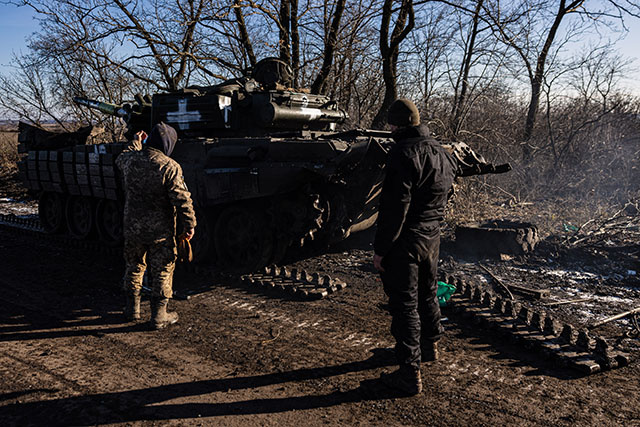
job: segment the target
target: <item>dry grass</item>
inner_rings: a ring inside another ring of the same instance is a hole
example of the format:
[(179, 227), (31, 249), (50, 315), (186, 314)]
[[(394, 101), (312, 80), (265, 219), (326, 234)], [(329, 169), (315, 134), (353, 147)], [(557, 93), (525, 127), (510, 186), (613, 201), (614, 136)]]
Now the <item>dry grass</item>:
[[(573, 196), (565, 194), (550, 194), (546, 197), (538, 197), (529, 199), (525, 201), (519, 200), (495, 185), (485, 185), (482, 178), (463, 178), (457, 188), (456, 194), (450, 201), (445, 219), (451, 229), (458, 225), (468, 223), (481, 223), (492, 220), (501, 219), (531, 223), (537, 226), (543, 238), (553, 235), (567, 235), (569, 229), (573, 227), (580, 227), (589, 222), (598, 221), (608, 218), (622, 207), (628, 200), (638, 200), (639, 194), (629, 194), (622, 204), (610, 199), (599, 197), (595, 194), (584, 197)], [(493, 181), (501, 180), (504, 184), (510, 178), (510, 174), (505, 174)]]
[(17, 130), (13, 131), (4, 129), (0, 129), (0, 167), (3, 175), (15, 172), (17, 169), (16, 163), (19, 159), (17, 148), (18, 144), (18, 135)]
[(22, 199), (27, 198), (27, 193), (18, 178), (17, 173), (18, 172), (17, 163), (21, 156), (18, 153), (18, 137), (17, 128), (0, 128), (0, 197), (9, 197), (17, 199)]

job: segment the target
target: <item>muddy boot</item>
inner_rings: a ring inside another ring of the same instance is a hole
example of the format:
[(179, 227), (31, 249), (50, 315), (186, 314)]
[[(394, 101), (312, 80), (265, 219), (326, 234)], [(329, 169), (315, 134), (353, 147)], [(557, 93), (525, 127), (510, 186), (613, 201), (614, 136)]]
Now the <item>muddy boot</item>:
[(422, 392), (422, 384), (420, 370), (409, 365), (401, 365), (399, 369), (389, 374), (382, 374), (380, 378), (381, 382), (387, 386), (410, 396), (416, 395)]
[(178, 319), (178, 314), (174, 312), (167, 312), (167, 306), (170, 299), (164, 298), (162, 299), (158, 298), (154, 298), (151, 302), (152, 317), (151, 320), (152, 327), (157, 330), (162, 329), (169, 325), (177, 323)]
[(127, 321), (136, 321), (140, 320), (140, 304), (141, 298), (139, 290), (137, 291), (126, 291), (126, 304), (124, 310), (124, 314)]
[(421, 346), (421, 362), (428, 362), (437, 360), (439, 355), (438, 350), (437, 341), (428, 341)]

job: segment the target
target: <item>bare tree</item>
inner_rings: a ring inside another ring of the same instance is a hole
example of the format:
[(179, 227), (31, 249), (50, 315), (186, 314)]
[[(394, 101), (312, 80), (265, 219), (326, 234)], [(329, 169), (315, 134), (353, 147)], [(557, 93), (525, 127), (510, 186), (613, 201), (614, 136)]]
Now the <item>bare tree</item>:
[[(523, 79), (532, 90), (528, 105), (516, 104), (513, 92), (499, 97), (525, 119), (529, 151), (546, 150), (548, 142), (531, 139), (538, 109), (552, 108), (555, 87), (550, 80), (570, 69), (561, 49), (568, 40), (579, 40), (585, 24), (606, 19), (616, 23), (638, 11), (638, 6), (628, 0), (604, 0), (609, 9), (595, 13), (576, 0), (526, 0), (505, 5), (494, 0), (462, 0), (454, 3), (447, 0), (279, 0), (58, 0), (0, 0), (33, 8), (40, 19), (40, 28), (31, 40), (30, 55), (20, 60), (39, 70), (43, 83), (58, 91), (59, 109), (69, 112), (71, 95), (78, 93), (116, 103), (132, 98), (136, 92), (149, 93), (175, 89), (194, 84), (205, 85), (240, 76), (264, 56), (278, 56), (290, 64), (294, 72), (291, 87), (310, 87), (314, 93), (325, 93), (337, 99), (353, 116), (348, 125), (383, 125), (388, 107), (400, 92), (422, 102), (446, 136), (466, 138), (490, 131), (480, 108), (500, 108), (490, 100), (500, 90), (508, 92)], [(12, 75), (14, 86), (4, 86), (17, 92), (20, 80)], [(550, 108), (539, 103), (546, 94)]]
[[(401, 0), (401, 4), (397, 10), (393, 9), (394, 0), (384, 0), (382, 11), (380, 34), (380, 52), (382, 60), (382, 72), (385, 85), (385, 91), (382, 103), (371, 125), (374, 128), (381, 128), (386, 122), (386, 114), (392, 102), (398, 97), (397, 84), (397, 68), (400, 44), (414, 27), (415, 23), (413, 0)], [(390, 35), (389, 33), (391, 20), (395, 15), (395, 21)]]
[[(337, 40), (333, 63), (324, 85), (325, 92), (346, 108), (350, 116), (347, 126), (365, 127), (369, 125), (376, 111), (384, 89), (383, 83), (379, 71), (381, 67), (377, 39), (379, 29), (377, 18), (380, 4), (375, 1), (355, 0), (350, 2), (343, 12), (343, 25), (337, 35)], [(330, 20), (324, 19), (328, 28)]]
[(335, 4), (335, 10), (330, 15), (332, 16), (329, 30), (325, 37), (322, 65), (311, 88), (312, 93), (320, 93), (324, 92), (326, 82), (330, 73), (335, 51), (338, 43), (338, 32), (340, 28), (342, 16), (344, 11), (346, 0), (337, 0)]
[[(616, 91), (617, 83), (628, 70), (631, 62), (618, 55), (612, 54), (609, 47), (591, 49), (575, 60), (573, 68), (566, 73), (566, 86), (574, 95), (570, 98), (565, 96), (564, 101), (557, 99), (553, 102), (548, 95), (552, 90), (547, 90), (546, 122), (548, 129), (548, 144), (546, 148), (550, 149), (553, 159), (550, 169), (555, 178), (557, 172), (580, 159), (574, 156), (579, 153), (594, 152), (599, 151), (586, 140), (598, 144), (593, 139), (593, 134), (599, 126), (611, 120), (612, 113), (624, 109), (630, 101)], [(622, 121), (620, 125), (619, 138), (623, 137), (625, 133)]]
[(36, 64), (33, 64), (19, 57), (16, 61), (16, 72), (9, 76), (0, 76), (0, 88), (4, 94), (0, 99), (0, 105), (13, 116), (29, 121), (37, 126), (49, 121), (54, 121), (64, 129), (67, 129), (68, 123), (65, 123), (59, 115), (57, 100), (51, 99), (51, 92), (48, 88), (49, 83), (46, 72)]
[(407, 70), (406, 89), (408, 93), (416, 93), (415, 99), (422, 99), (423, 108), (428, 112), (434, 111), (436, 106), (431, 104), (437, 95), (441, 97), (445, 93), (446, 79), (449, 69), (447, 65), (447, 57), (455, 47), (453, 42), (455, 27), (450, 19), (451, 9), (448, 6), (444, 7), (430, 8), (422, 12), (419, 21), (416, 10), (416, 28), (411, 34), (410, 46), (408, 47), (409, 55)]
[[(546, 69), (549, 59), (552, 54), (552, 48), (559, 34), (561, 25), (569, 15), (575, 15), (583, 18), (582, 26), (571, 34), (565, 34), (565, 40), (584, 34), (586, 25), (594, 25), (607, 18), (616, 18), (622, 21), (625, 16), (640, 17), (640, 5), (627, 0), (607, 0), (610, 9), (598, 10), (589, 10), (584, 0), (559, 0), (558, 2), (545, 0), (524, 1), (516, 7), (510, 15), (503, 15), (504, 9), (500, 8), (498, 3), (487, 6), (489, 21), (505, 43), (514, 49), (521, 58), (528, 75), (531, 89), (530, 98), (523, 130), (523, 142), (528, 142), (531, 138), (535, 126)], [(523, 160), (528, 163), (531, 159), (531, 150), (526, 143), (523, 152)], [(544, 28), (541, 35), (539, 49), (535, 50), (538, 40), (533, 39), (534, 33), (538, 28)], [(549, 18), (548, 14), (551, 10), (555, 11)]]
[(466, 100), (469, 83), (469, 75), (471, 70), (473, 57), (476, 53), (475, 50), (476, 39), (479, 30), (480, 14), (483, 6), (484, 0), (478, 0), (473, 14), (471, 20), (471, 27), (469, 31), (468, 38), (466, 43), (459, 77), (456, 83), (454, 92), (455, 96), (451, 117), (451, 125), (452, 135), (454, 140), (459, 130), (463, 108)]
[[(512, 60), (509, 51), (497, 40), (486, 21), (483, 5), (486, 0), (473, 0), (459, 3), (455, 7), (437, 2), (428, 2), (423, 5), (416, 6), (416, 27), (411, 34), (411, 47), (401, 52), (399, 70), (399, 86), (405, 94), (414, 94), (413, 98), (423, 100), (432, 130), (437, 130), (440, 136), (449, 139), (457, 139), (461, 133), (473, 133), (479, 130), (473, 126), (466, 128), (466, 118), (473, 114), (474, 105), (481, 97), (495, 95), (495, 89), (500, 86), (507, 88), (504, 83), (497, 84), (498, 80), (509, 81), (504, 64)], [(407, 80), (406, 75), (413, 76)]]
[(89, 58), (101, 61), (111, 67), (117, 68), (139, 81), (145, 82), (162, 90), (174, 90), (188, 82), (194, 73), (215, 77), (222, 77), (212, 71), (212, 64), (227, 66), (222, 59), (209, 56), (200, 49), (200, 24), (204, 19), (211, 2), (204, 0), (135, 2), (119, 0), (93, 0), (89, 2), (81, 0), (56, 1), (52, 0), (21, 0), (14, 3), (29, 7), (36, 11), (41, 23), (41, 30), (33, 36), (30, 47), (41, 58), (63, 58), (67, 62), (82, 62)]
[(244, 19), (243, 11), (241, 6), (242, 0), (233, 0), (233, 9), (237, 24), (240, 37), (240, 42), (245, 54), (248, 58), (250, 65), (254, 67), (257, 62), (253, 47), (253, 44), (250, 38), (246, 23)]

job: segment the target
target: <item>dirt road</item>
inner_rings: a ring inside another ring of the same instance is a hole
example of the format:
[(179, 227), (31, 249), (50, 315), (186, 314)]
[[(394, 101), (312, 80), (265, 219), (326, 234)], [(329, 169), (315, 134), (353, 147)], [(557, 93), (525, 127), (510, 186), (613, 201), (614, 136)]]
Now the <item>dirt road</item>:
[[(177, 289), (207, 287), (211, 289), (184, 301), (171, 302), (181, 315), (178, 326), (152, 333), (142, 325), (123, 323), (118, 288), (123, 266), (117, 256), (100, 255), (86, 249), (64, 246), (0, 228), (0, 378), (0, 419), (4, 425), (320, 425), (640, 425), (640, 373), (637, 350), (629, 367), (584, 377), (453, 318), (447, 320), (441, 360), (423, 366), (425, 392), (417, 397), (402, 398), (375, 382), (380, 373), (392, 369), (393, 358), (390, 352), (389, 319), (381, 286), (369, 263), (368, 236), (361, 237), (328, 254), (297, 261), (293, 265), (314, 271), (325, 272), (345, 280), (350, 286), (325, 300), (303, 302), (249, 288), (231, 277), (181, 273), (176, 278)], [(150, 314), (146, 298), (143, 303), (143, 317)]]

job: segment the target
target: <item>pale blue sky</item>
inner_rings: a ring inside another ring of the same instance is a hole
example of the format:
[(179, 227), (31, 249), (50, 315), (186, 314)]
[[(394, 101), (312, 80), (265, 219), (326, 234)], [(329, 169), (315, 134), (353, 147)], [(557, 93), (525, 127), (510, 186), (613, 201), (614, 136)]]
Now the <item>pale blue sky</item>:
[[(7, 65), (10, 61), (12, 57), (12, 53), (26, 52), (26, 40), (29, 35), (38, 29), (38, 22), (33, 19), (31, 9), (24, 7), (18, 8), (14, 6), (0, 5), (0, 41), (0, 73), (4, 72), (8, 70)], [(630, 30), (626, 38), (618, 43), (618, 50), (625, 56), (635, 59), (635, 75), (631, 77), (627, 83), (628, 87), (633, 87), (636, 94), (640, 96), (640, 19), (627, 19), (626, 23)]]
[(18, 8), (14, 6), (0, 5), (0, 40), (3, 40), (0, 44), (0, 65), (5, 66), (11, 59), (13, 50), (18, 54), (21, 49), (26, 52), (26, 38), (38, 28), (38, 22), (32, 18), (32, 13), (30, 9), (24, 7)]

